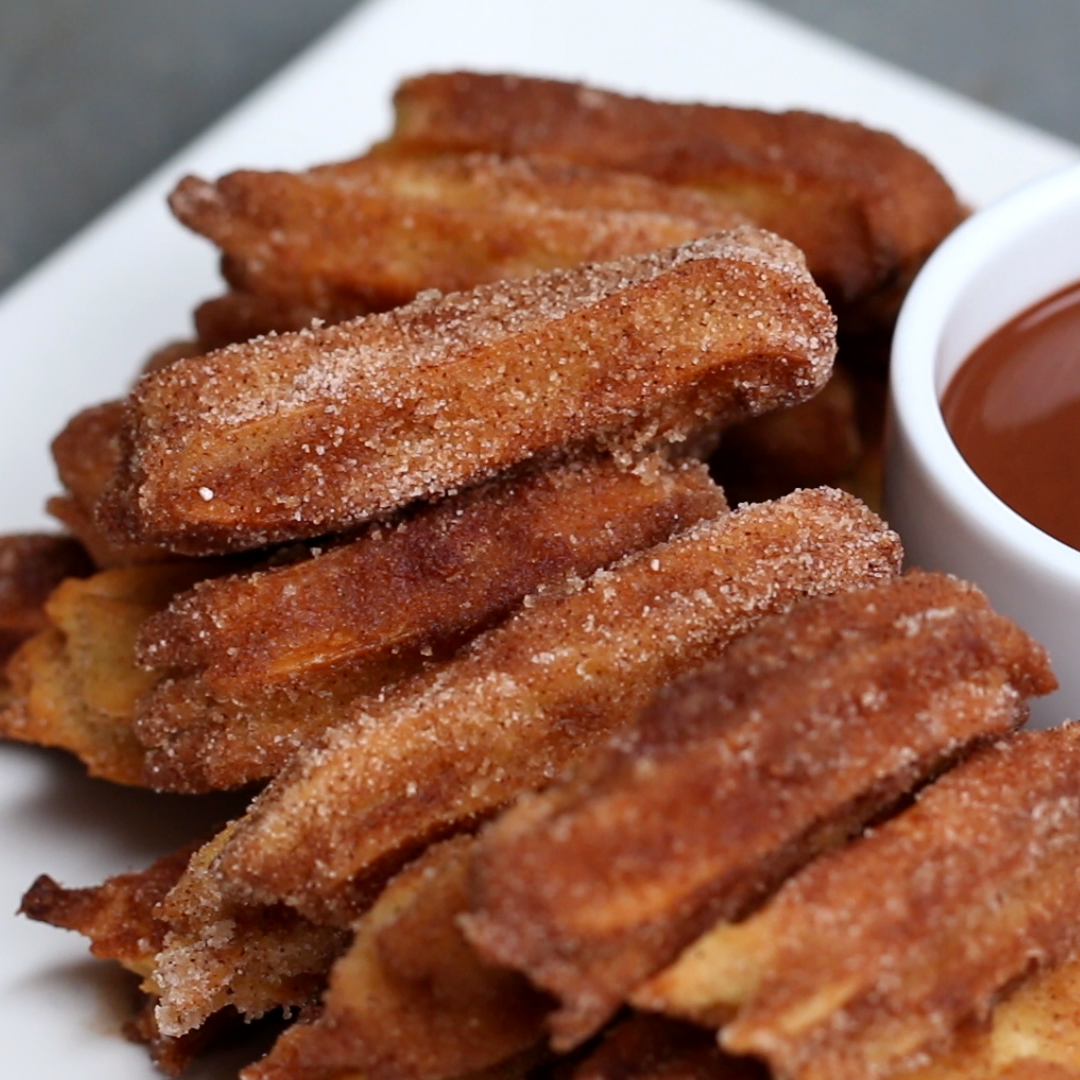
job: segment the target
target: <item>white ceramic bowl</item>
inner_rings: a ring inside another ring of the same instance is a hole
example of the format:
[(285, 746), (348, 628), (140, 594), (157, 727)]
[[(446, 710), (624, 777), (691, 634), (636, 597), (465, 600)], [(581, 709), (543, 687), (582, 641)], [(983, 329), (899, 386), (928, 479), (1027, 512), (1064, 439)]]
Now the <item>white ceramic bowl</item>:
[(1080, 716), (1080, 552), (1040, 531), (995, 496), (964, 461), (946, 429), (939, 400), (960, 363), (991, 333), (1032, 304), (1080, 278), (1080, 165), (1021, 190), (967, 221), (935, 253), (915, 281), (901, 312), (893, 344), (886, 456), (886, 517), (902, 536), (910, 565), (949, 571), (980, 584), (995, 605), (1048, 647), (1061, 688), (1057, 693), (1032, 704), (1033, 723), (1042, 727)]

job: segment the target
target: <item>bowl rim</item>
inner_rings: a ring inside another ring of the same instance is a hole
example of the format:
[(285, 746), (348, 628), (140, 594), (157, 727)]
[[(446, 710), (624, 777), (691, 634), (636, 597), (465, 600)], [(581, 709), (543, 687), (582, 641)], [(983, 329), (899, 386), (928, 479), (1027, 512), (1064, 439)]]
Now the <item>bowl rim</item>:
[(995, 495), (962, 457), (946, 427), (936, 387), (936, 370), (942, 336), (965, 288), (996, 254), (1056, 213), (1080, 205), (1080, 164), (1074, 164), (1021, 188), (986, 209), (977, 212), (955, 230), (931, 256), (914, 281), (899, 313), (891, 349), (889, 392), (892, 416), (916, 461), (949, 502), (972, 524), (990, 535), (1016, 560), (1033, 563), (1080, 585), (1080, 552), (1039, 529)]

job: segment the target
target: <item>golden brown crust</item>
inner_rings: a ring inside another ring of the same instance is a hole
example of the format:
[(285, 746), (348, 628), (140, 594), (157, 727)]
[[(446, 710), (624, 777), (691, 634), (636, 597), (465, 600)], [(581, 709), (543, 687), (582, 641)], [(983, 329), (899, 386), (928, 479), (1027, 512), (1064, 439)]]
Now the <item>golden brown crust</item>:
[(988, 1022), (968, 1025), (958, 1032), (953, 1049), (925, 1066), (904, 1074), (905, 1080), (1073, 1080), (1080, 1075), (1080, 960), (1074, 958), (1057, 968), (1040, 971), (1007, 994), (995, 1007)]
[(183, 875), (161, 903), (156, 914), (168, 927), (162, 948), (155, 959), (150, 984), (159, 998), (155, 1018), (160, 1034), (177, 1038), (203, 1025), (210, 1018), (229, 1005), (250, 1020), (280, 1007), (299, 1008), (313, 1004), (323, 989), (330, 966), (348, 943), (347, 931), (312, 924), (284, 905), (256, 906), (233, 905), (222, 894), (206, 870), (232, 834), (235, 824), (228, 826), (193, 855)]
[(239, 696), (345, 664), (382, 663), (392, 656), (419, 649), (446, 651), (446, 641), (456, 646), (466, 630), (487, 628), (530, 593), (560, 585), (568, 575), (585, 576), (635, 550), (648, 547), (726, 508), (723, 495), (699, 464), (671, 465), (651, 456), (630, 469), (609, 458), (587, 459), (497, 480), (442, 501), (407, 518), (370, 529), (364, 537), (290, 566), (203, 582), (148, 621), (140, 636), (139, 660), (148, 666), (200, 672), (207, 687), (217, 694)]
[(276, 775), (293, 753), (342, 717), (349, 703), (376, 696), (401, 679), (447, 659), (476, 634), (500, 622), (530, 594), (565, 588), (567, 578), (577, 579), (726, 509), (722, 494), (699, 464), (672, 465), (650, 456), (630, 470), (609, 459), (592, 459), (496, 480), (311, 558), (278, 569), (204, 582), (146, 623), (140, 635), (140, 661), (181, 675), (165, 680), (139, 702), (136, 734), (147, 749), (146, 778), (155, 788), (188, 792), (239, 786)]
[(1080, 882), (1080, 724), (1020, 735), (980, 752), (925, 791), (917, 804), (850, 847), (823, 858), (792, 879), (747, 928), (754, 938), (769, 940), (746, 1001), (721, 1036), (730, 1050), (764, 1055), (779, 1077), (874, 1080), (949, 1047), (960, 1024), (984, 1021), (1001, 990), (1039, 968), (1066, 960), (1080, 945), (1076, 903)]
[(25, 642), (11, 658), (7, 668), (14, 700), (0, 714), (0, 734), (21, 741), (66, 749), (80, 758), (91, 774), (119, 783), (143, 786), (143, 750), (132, 730), (137, 702), (160, 677), (135, 665), (135, 644), (141, 626), (150, 615), (164, 607), (173, 595), (221, 567), (217, 561), (194, 562), (140, 566), (104, 571), (86, 579), (67, 579), (52, 593), (45, 607), (50, 626)]
[(53, 441), (51, 448), (59, 476), (66, 493), (48, 499), (47, 510), (80, 540), (98, 567), (104, 569), (143, 562), (159, 562), (169, 558), (168, 553), (157, 546), (110, 539), (105, 535), (95, 516), (95, 505), (121, 460), (120, 436), (125, 414), (124, 401), (113, 401), (84, 409), (75, 415)]
[(287, 901), (317, 919), (347, 919), (369, 876), (381, 877), (428, 841), (490, 813), (522, 791), (538, 788), (626, 723), (659, 687), (712, 656), (764, 615), (785, 609), (800, 598), (879, 580), (896, 571), (899, 541), (855, 499), (821, 488), (727, 514), (596, 574), (579, 594), (539, 601), (481, 639), (444, 670), (407, 684), (330, 731), (324, 743), (300, 755), (257, 801), (215, 866), (223, 885), (242, 897)]
[(94, 568), (84, 547), (71, 537), (42, 534), (17, 534), (0, 537), (0, 665), (4, 664), (15, 649), (30, 636), (46, 628), (48, 621), (45, 611), (45, 600), (64, 579), (88, 576)]
[(166, 926), (155, 916), (157, 906), (182, 875), (195, 848), (186, 847), (160, 858), (145, 870), (113, 876), (99, 886), (86, 888), (63, 888), (47, 875), (41, 875), (22, 898), (19, 913), (33, 920), (76, 931), (91, 939), (91, 953), (98, 958), (115, 960), (131, 971), (144, 977), (150, 974), (154, 958), (163, 941)]
[(1027, 716), (1021, 698), (1055, 686), (1044, 651), (1006, 619), (993, 613), (981, 593), (948, 577), (916, 573), (881, 585), (805, 602), (787, 614), (766, 620), (730, 647), (718, 662), (663, 693), (632, 727), (565, 782), (520, 803), (485, 832), (474, 866), (474, 906), (465, 923), (469, 938), (491, 962), (514, 966), (561, 1000), (551, 1023), (556, 1048), (567, 1049), (596, 1032), (634, 990), (716, 920), (736, 920), (788, 875), (821, 852), (844, 842), (919, 782), (980, 741), (1008, 732)]
[(542, 1019), (549, 1003), (517, 974), (483, 965), (462, 938), (454, 919), (467, 905), (466, 876), (473, 839), (461, 837), (431, 847), (423, 856), (396, 876), (360, 921), (351, 947), (334, 965), (320, 1015), (312, 1024), (295, 1026), (280, 1039), (268, 1057), (245, 1072), (244, 1080), (303, 1080), (355, 1071), (372, 1080), (438, 1080), (464, 1076), (502, 1064), (543, 1042)]
[(805, 251), (811, 269), (836, 306), (862, 323), (891, 319), (914, 273), (942, 238), (963, 219), (964, 212), (945, 180), (923, 157), (891, 136), (857, 125), (806, 112), (775, 113), (714, 106), (659, 103), (552, 80), (459, 72), (427, 75), (403, 82), (395, 96), (397, 118), (394, 135), (375, 152), (396, 155), (477, 151), (560, 161), (641, 174), (710, 194), (721, 206), (744, 213), (756, 224), (785, 236)]
[(746, 223), (739, 214), (718, 208), (705, 197), (643, 177), (474, 154), (426, 159), (361, 159), (299, 173), (240, 171), (212, 183), (191, 176), (183, 179), (170, 198), (171, 209), (184, 224), (215, 242), (227, 256), (230, 282), (248, 295), (278, 298), (324, 319), (342, 310), (383, 311), (407, 302), (426, 289), (454, 292), (488, 282), (654, 250)]
[(273, 540), (328, 532), (483, 478), (523, 460), (590, 446), (680, 440), (711, 419), (732, 419), (810, 395), (828, 376), (834, 351), (833, 319), (795, 249), (774, 237), (744, 229), (648, 255), (418, 300), (396, 311), (317, 331), (266, 339), (178, 363), (139, 382), (130, 402), (126, 455), (97, 510), (118, 538), (166, 543), (187, 553), (250, 548)]

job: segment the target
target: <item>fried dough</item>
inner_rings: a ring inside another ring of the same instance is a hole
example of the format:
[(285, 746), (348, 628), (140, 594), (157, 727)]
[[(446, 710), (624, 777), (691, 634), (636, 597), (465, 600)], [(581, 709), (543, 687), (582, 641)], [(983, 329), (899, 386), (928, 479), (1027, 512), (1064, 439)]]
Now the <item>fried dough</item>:
[(917, 573), (879, 585), (810, 601), (762, 623), (728, 649), (717, 663), (670, 689), (605, 751), (564, 782), (520, 803), (485, 832), (474, 866), (472, 910), (465, 920), (466, 935), (488, 960), (521, 970), (561, 1001), (550, 1022), (556, 1049), (568, 1049), (596, 1032), (638, 987), (715, 921), (739, 919), (787, 876), (821, 852), (842, 843), (916, 785), (977, 743), (1004, 734), (1026, 719), (1025, 697), (1055, 687), (1044, 650), (991, 608), (980, 592), (951, 578)]
[(323, 317), (341, 310), (384, 311), (407, 302), (426, 289), (454, 292), (484, 283), (647, 252), (748, 223), (742, 214), (718, 207), (707, 197), (644, 177), (557, 164), (473, 154), (419, 159), (361, 159), (299, 173), (239, 171), (212, 183), (190, 176), (182, 180), (169, 199), (178, 220), (215, 243), (226, 254), (230, 283), (245, 294), (277, 298)]
[(926, 1066), (904, 1074), (906, 1080), (1074, 1080), (1080, 1076), (1080, 961), (1073, 959), (1059, 967), (1039, 972), (1010, 993), (995, 1006), (988, 1025), (975, 1025), (959, 1033), (955, 1048)]
[(157, 789), (193, 792), (244, 785), (277, 774), (294, 751), (340, 719), (349, 703), (384, 692), (390, 684), (451, 657), (469, 638), (501, 621), (530, 594), (561, 588), (630, 553), (652, 545), (727, 508), (722, 494), (699, 464), (673, 465), (651, 455), (630, 470), (609, 459), (590, 459), (500, 479), (437, 504), (310, 559), (276, 569), (204, 582), (143, 625), (138, 658), (171, 674), (139, 701), (135, 732), (146, 749), (146, 779)]
[(104, 571), (87, 579), (68, 579), (55, 590), (44, 607), (51, 625), (24, 643), (8, 662), (7, 672), (13, 690), (13, 701), (0, 712), (0, 735), (39, 745), (60, 747), (78, 756), (91, 775), (130, 785), (143, 786), (143, 750), (133, 731), (136, 703), (160, 677), (135, 665), (136, 635), (149, 615), (163, 608), (175, 594), (222, 567), (215, 559), (199, 563), (161, 564)]
[(1077, 898), (1080, 893), (1080, 724), (1019, 735), (980, 751), (925, 790), (915, 805), (846, 848), (823, 857), (790, 880), (761, 912), (741, 925), (718, 927), (694, 946), (699, 1001), (705, 987), (712, 1001), (738, 1010), (721, 1032), (722, 1044), (733, 1052), (764, 1056), (778, 1077), (873, 1080), (925, 1061), (928, 1055), (948, 1050), (962, 1026), (983, 1023), (1000, 993), (1039, 968), (1068, 960), (1080, 944)]
[(838, 492), (820, 489), (741, 509), (599, 572), (574, 596), (541, 599), (481, 638), (450, 666), (389, 693), (384, 702), (358, 710), (316, 746), (300, 754), (254, 804), (214, 866), (222, 886), (238, 897), (265, 902), (284, 900), (316, 920), (348, 920), (373, 876), (376, 882), (429, 841), (488, 815), (519, 793), (542, 786), (629, 720), (658, 687), (713, 656), (764, 615), (784, 610), (803, 597), (870, 583), (895, 573), (900, 552), (898, 538), (856, 501)]
[(476, 151), (565, 162), (644, 175), (709, 195), (722, 208), (743, 213), (756, 224), (790, 239), (806, 253), (809, 267), (849, 326), (890, 322), (916, 270), (965, 213), (946, 182), (927, 160), (892, 136), (859, 125), (805, 112), (776, 113), (716, 106), (659, 103), (554, 80), (461, 72), (429, 75), (404, 81), (395, 95), (396, 123), (392, 137), (375, 149), (375, 155), (408, 157)]
[(93, 567), (85, 549), (75, 540), (69, 537), (43, 534), (16, 534), (0, 537), (0, 666), (4, 663), (22, 642), (49, 626), (44, 604), (48, 597), (64, 579), (85, 577), (92, 573)]
[(295, 1025), (280, 1038), (267, 1059), (245, 1071), (243, 1080), (308, 1080), (354, 1072), (373, 1080), (448, 1080), (490, 1069), (535, 1050), (543, 1040), (542, 1019), (550, 1003), (517, 974), (483, 965), (462, 938), (454, 919), (467, 905), (466, 877), (473, 838), (459, 837), (434, 846), (394, 878), (357, 925), (353, 945), (333, 966), (321, 1013), (312, 1024)]
[(114, 960), (144, 979), (150, 975), (155, 957), (163, 942), (165, 926), (155, 915), (156, 907), (178, 881), (196, 848), (186, 847), (160, 858), (145, 870), (116, 875), (99, 886), (87, 888), (63, 888), (47, 875), (41, 875), (22, 898), (19, 913), (35, 921), (77, 931), (91, 940), (90, 952), (98, 958)]
[(158, 546), (114, 540), (107, 537), (95, 518), (95, 505), (121, 460), (120, 437), (125, 411), (124, 401), (111, 401), (82, 410), (71, 419), (52, 443), (52, 453), (65, 493), (49, 498), (46, 505), (49, 513), (63, 524), (85, 546), (97, 567), (104, 569), (143, 562), (166, 561), (170, 555)]
[[(152, 971), (154, 959), (163, 942), (166, 926), (155, 914), (157, 906), (179, 880), (194, 850), (194, 845), (162, 857), (145, 870), (117, 875), (97, 887), (69, 889), (60, 886), (46, 874), (39, 877), (23, 897), (19, 913), (37, 921), (79, 932), (91, 940), (90, 952), (97, 958), (114, 960), (145, 981)], [(177, 1076), (219, 1036), (223, 1029), (236, 1022), (236, 1015), (221, 1017), (179, 1039), (161, 1035), (153, 1021), (154, 995), (144, 993), (133, 1017), (124, 1025), (124, 1035), (147, 1046), (155, 1065), (169, 1076)]]
[(160, 1034), (155, 1019), (155, 998), (144, 995), (134, 1015), (123, 1027), (123, 1036), (130, 1041), (144, 1045), (155, 1067), (169, 1077), (179, 1077), (198, 1059), (208, 1052), (233, 1039), (244, 1027), (239, 1016), (234, 1010), (228, 1009), (216, 1014), (200, 1027), (181, 1037), (171, 1037)]
[(229, 1005), (248, 1019), (255, 1019), (279, 1007), (298, 1008), (313, 1004), (324, 986), (330, 966), (350, 941), (347, 930), (312, 924), (284, 905), (258, 906), (232, 905), (215, 886), (207, 869), (234, 832), (235, 824), (228, 826), (193, 855), (183, 875), (161, 903), (156, 913), (168, 930), (155, 961), (150, 983), (159, 1000), (155, 1013), (157, 1028), (165, 1036), (180, 1037), (194, 1030)]
[(140, 637), (139, 660), (147, 666), (200, 672), (209, 690), (239, 696), (343, 664), (381, 663), (389, 656), (420, 649), (444, 651), (472, 627), (486, 628), (532, 592), (561, 584), (568, 575), (585, 576), (635, 550), (650, 546), (726, 509), (723, 495), (699, 464), (672, 465), (652, 455), (628, 469), (610, 458), (586, 459), (496, 480), (431, 506), (406, 519), (367, 531), (364, 537), (287, 567), (202, 582), (148, 621)]
[(336, 531), (409, 502), (474, 483), (521, 461), (584, 448), (679, 441), (709, 421), (728, 420), (808, 397), (827, 379), (834, 351), (833, 318), (794, 248), (774, 237), (745, 228), (662, 252), (476, 288), (468, 293), (420, 298), (404, 308), (327, 329), (267, 338), (175, 364), (140, 381), (130, 400), (124, 457), (97, 509), (117, 540), (162, 543), (189, 555), (248, 548), (279, 540)]

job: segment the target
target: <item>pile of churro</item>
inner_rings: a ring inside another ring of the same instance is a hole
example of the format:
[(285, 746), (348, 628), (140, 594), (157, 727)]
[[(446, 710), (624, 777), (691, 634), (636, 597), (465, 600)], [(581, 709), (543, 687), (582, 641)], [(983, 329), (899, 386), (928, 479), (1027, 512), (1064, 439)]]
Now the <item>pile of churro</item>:
[(65, 535), (0, 539), (0, 732), (75, 754), (95, 777), (171, 792), (249, 791), (247, 812), (147, 867), (80, 889), (40, 876), (22, 901), (26, 916), (86, 934), (94, 954), (133, 971), (141, 992), (127, 1029), (172, 1076), (255, 1019), (278, 1025), (275, 1043), (242, 1080), (750, 1080), (1080, 1077), (1080, 726), (1022, 733), (1029, 699), (1056, 687), (1044, 650), (967, 583), (902, 567), (901, 541), (876, 514), (887, 341), (906, 285), (964, 211), (934, 167), (891, 136), (818, 115), (655, 103), (550, 80), (462, 73), (410, 79), (398, 89), (393, 134), (358, 159), (303, 171), (184, 178), (169, 201), (177, 217), (220, 249), (226, 291), (196, 309), (194, 337), (152, 355), (126, 398), (80, 412), (53, 443), (63, 491), (48, 502)]

